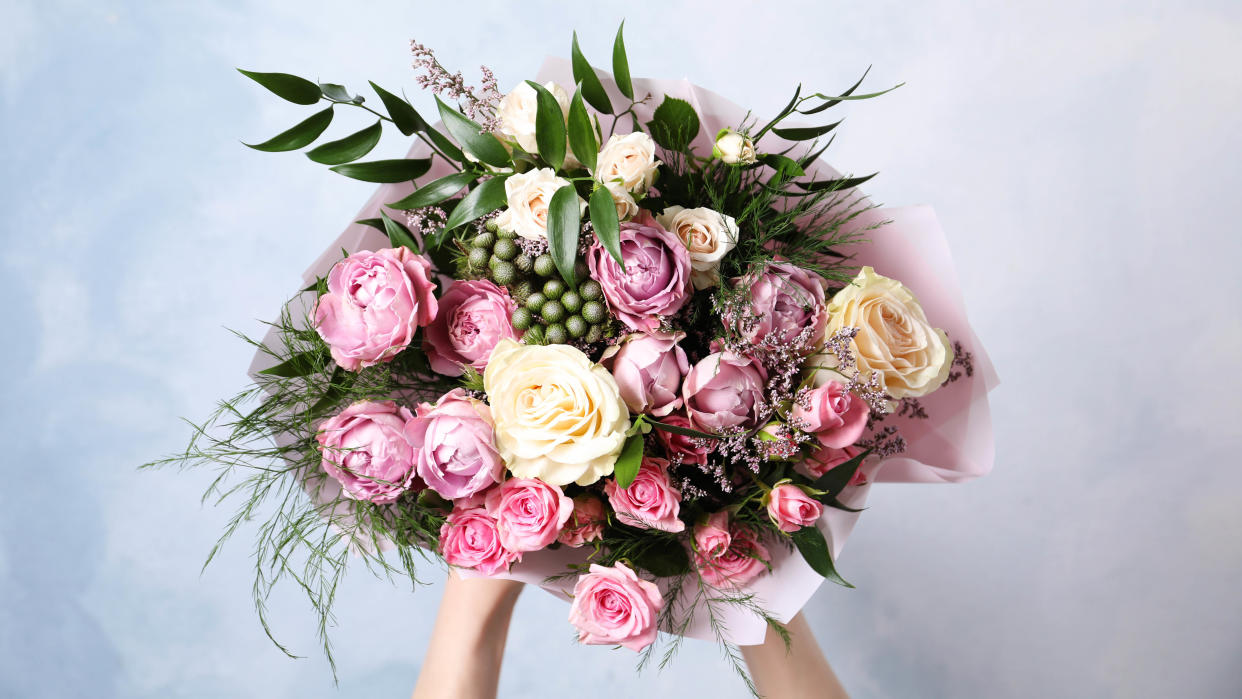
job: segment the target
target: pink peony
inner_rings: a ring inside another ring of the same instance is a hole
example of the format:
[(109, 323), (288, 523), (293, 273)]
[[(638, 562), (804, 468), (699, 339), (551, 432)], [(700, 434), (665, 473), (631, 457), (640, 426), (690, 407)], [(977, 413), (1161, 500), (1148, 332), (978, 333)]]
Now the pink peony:
[(804, 352), (809, 353), (823, 341), (828, 321), (825, 280), (818, 275), (788, 263), (778, 262), (769, 264), (760, 274), (750, 274), (735, 280), (735, 286), (747, 285), (750, 291), (750, 312), (754, 322), (747, 322), (741, 329), (747, 340), (754, 344), (769, 342), (785, 344), (795, 341), (805, 329), (810, 329), (804, 340)]
[(690, 259), (685, 245), (673, 234), (660, 227), (647, 216), (643, 223), (629, 222), (620, 224), (620, 250), (625, 263), (625, 271), (598, 242), (587, 253), (590, 275), (601, 284), (608, 304), (614, 315), (633, 331), (652, 332), (660, 326), (660, 317), (676, 313), (692, 293)]
[(390, 360), (410, 343), (417, 328), (432, 323), (437, 311), (430, 261), (403, 247), (381, 250), (377, 252), (359, 251), (336, 264), (329, 273), (326, 293), (317, 300), (313, 315), (313, 325), (330, 348), (333, 359), (344, 369), (354, 371)]
[[(862, 451), (852, 445), (842, 448), (822, 447), (813, 452), (802, 461), (795, 465), (796, 470), (811, 478), (818, 478), (855, 457)], [(851, 478), (849, 485), (853, 486), (865, 484), (868, 480), (861, 466)]]
[(651, 414), (661, 418), (682, 405), (680, 391), (683, 377), (689, 369), (686, 354), (678, 343), (685, 337), (684, 333), (656, 333), (649, 334), (633, 334), (621, 344), (611, 346), (605, 350), (600, 362), (613, 373), (623, 399), (633, 414)]
[(494, 347), (502, 339), (519, 339), (511, 323), (511, 315), (518, 308), (505, 289), (487, 280), (459, 281), (452, 283), (440, 298), (436, 320), (427, 327), (423, 339), (423, 347), (434, 371), (449, 376), (457, 376), (463, 374), (463, 366), (468, 365), (479, 371), (484, 370)]
[(686, 526), (679, 518), (680, 492), (672, 487), (668, 473), (669, 461), (655, 457), (645, 457), (635, 478), (628, 488), (621, 489), (613, 478), (605, 483), (605, 492), (613, 509), (622, 523), (670, 532), (682, 532)]
[(693, 366), (687, 375), (682, 388), (688, 418), (694, 429), (706, 432), (735, 427), (751, 428), (756, 426), (759, 418), (757, 407), (763, 402), (767, 375), (761, 365), (747, 357), (725, 351), (711, 354)]
[(544, 548), (556, 540), (559, 533), (574, 511), (573, 501), (564, 495), (560, 488), (537, 479), (512, 478), (487, 493), (485, 502), (488, 513), (497, 519), (501, 542), (507, 549), (518, 552), (534, 551)]
[[(682, 463), (701, 465), (706, 464), (707, 457), (710, 447), (703, 443), (696, 443), (696, 438), (656, 428), (654, 434), (669, 455), (681, 455)], [(662, 417), (659, 421), (665, 424), (678, 427), (693, 429), (689, 420), (683, 415), (679, 413), (675, 413)]]
[(773, 522), (783, 531), (793, 533), (806, 526), (813, 526), (823, 513), (823, 505), (810, 497), (801, 488), (788, 483), (775, 486), (768, 495), (767, 511)]
[(618, 644), (635, 651), (641, 651), (656, 640), (658, 616), (664, 605), (664, 599), (655, 583), (640, 579), (632, 569), (619, 562), (610, 568), (592, 563), (588, 573), (580, 576), (575, 586), (569, 620), (579, 631), (579, 642), (591, 645), (609, 645)]
[(865, 401), (849, 392), (844, 384), (837, 381), (830, 381), (819, 387), (808, 391), (794, 404), (791, 416), (802, 430), (814, 434), (824, 446), (840, 449), (854, 444), (862, 435), (868, 420), (869, 408)]
[(446, 562), (452, 565), (474, 569), (485, 575), (492, 575), (508, 569), (512, 562), (520, 560), (521, 555), (504, 547), (501, 541), (496, 520), (481, 508), (455, 508), (440, 529), (440, 551)]
[(695, 547), (695, 564), (701, 578), (710, 585), (717, 587), (740, 587), (765, 572), (768, 566), (769, 553), (750, 529), (729, 521), (728, 512), (722, 511), (709, 516), (705, 524), (696, 525), (694, 533)]
[(340, 483), (346, 497), (382, 504), (391, 502), (411, 487), (414, 478), (413, 453), (402, 432), (404, 425), (412, 416), (410, 411), (392, 401), (372, 402), (356, 402), (322, 423), (316, 437), (320, 445), (324, 470)]
[(442, 396), (434, 406), (425, 403), (419, 406), (415, 417), (405, 424), (404, 433), (414, 451), (414, 462), (418, 476), (432, 489), (446, 499), (455, 500), (469, 496), (501, 481), (505, 467), (494, 445), (493, 425), (489, 407), (484, 403), (468, 396), (464, 389), (456, 388)]
[(594, 495), (583, 493), (573, 499), (574, 507), (573, 514), (560, 533), (557, 540), (563, 544), (573, 548), (578, 548), (591, 541), (595, 541), (602, 538), (603, 527), (607, 516), (603, 501)]

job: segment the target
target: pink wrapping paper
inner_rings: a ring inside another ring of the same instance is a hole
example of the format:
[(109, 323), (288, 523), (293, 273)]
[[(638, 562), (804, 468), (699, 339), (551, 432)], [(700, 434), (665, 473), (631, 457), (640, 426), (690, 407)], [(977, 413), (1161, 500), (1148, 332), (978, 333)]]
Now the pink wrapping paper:
[[(869, 484), (846, 489), (840, 500), (854, 508), (863, 507), (871, 482), (959, 482), (988, 473), (993, 463), (993, 441), (987, 395), (998, 380), (981, 344), (970, 328), (946, 240), (930, 207), (919, 207), (871, 209), (858, 217), (854, 224), (862, 228), (887, 220), (883, 227), (868, 233), (868, 241), (854, 249), (860, 264), (871, 265), (880, 274), (900, 280), (917, 295), (932, 325), (942, 328), (973, 357), (973, 376), (962, 378), (921, 399), (929, 419), (888, 418), (885, 423), (897, 426), (908, 443), (906, 453), (864, 465)], [(780, 621), (789, 621), (806, 603), (823, 581), (794, 550), (771, 545), (773, 570), (743, 589), (755, 594), (757, 603)], [(681, 80), (634, 79), (635, 95), (653, 94), (653, 99), (635, 109), (642, 124), (647, 122), (665, 94), (690, 101), (701, 118), (703, 128), (693, 144), (699, 152), (708, 153), (718, 129), (740, 124), (747, 111), (714, 93)], [(569, 563), (584, 561), (585, 551), (565, 548), (528, 553), (504, 577), (539, 586), (567, 600), (575, 579), (544, 583), (546, 577), (564, 571)], [(302, 287), (323, 276), (340, 257), (340, 252), (388, 247), (388, 239), (369, 226), (351, 223), (304, 273)], [(744, 646), (762, 643), (767, 629), (763, 618), (741, 607), (727, 604), (716, 607), (730, 641)], [(858, 518), (858, 514), (828, 507), (818, 525), (837, 559)], [(382, 204), (400, 199), (414, 190), (410, 183), (381, 185), (354, 220), (378, 217)], [(552, 80), (566, 87), (574, 84), (569, 61), (549, 57), (536, 77), (540, 83)], [(715, 639), (704, 610), (698, 609), (685, 634), (692, 638)], [(791, 144), (769, 133), (756, 145), (759, 152), (782, 151)], [(600, 76), (615, 105), (627, 103), (609, 77)], [(420, 182), (426, 182), (449, 173), (449, 167), (439, 160)], [(838, 172), (821, 162), (809, 173), (820, 179), (838, 176)], [(261, 352), (252, 361), (251, 374), (275, 363)], [(677, 604), (683, 609), (694, 597), (694, 586), (688, 584)], [(420, 140), (410, 151), (409, 157), (427, 157), (430, 151)], [(336, 497), (327, 488), (310, 495), (323, 503)], [(264, 343), (279, 342), (274, 331), (270, 331)], [(610, 126), (610, 119), (601, 117), (602, 126)]]

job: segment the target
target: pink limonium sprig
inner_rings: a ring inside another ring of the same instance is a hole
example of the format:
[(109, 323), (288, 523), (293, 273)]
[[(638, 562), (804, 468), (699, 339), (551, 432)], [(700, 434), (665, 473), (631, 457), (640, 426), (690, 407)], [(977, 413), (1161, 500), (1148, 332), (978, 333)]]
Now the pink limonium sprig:
[(466, 116), (480, 123), (484, 132), (494, 131), (498, 126), (496, 107), (502, 96), (497, 88), (497, 84), (493, 71), (486, 66), (480, 66), (482, 81), (477, 92), (466, 83), (461, 72), (451, 73), (438, 62), (433, 50), (412, 39), (409, 46), (414, 59), (412, 66), (417, 73), (416, 80), (419, 86), (434, 93), (456, 101)]

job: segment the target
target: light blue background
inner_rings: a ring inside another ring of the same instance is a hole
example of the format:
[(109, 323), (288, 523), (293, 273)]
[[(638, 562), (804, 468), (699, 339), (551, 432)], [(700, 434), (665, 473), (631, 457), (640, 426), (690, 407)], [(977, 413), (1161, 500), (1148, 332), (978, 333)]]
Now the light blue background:
[[(535, 72), (545, 54), (565, 55), (575, 27), (589, 56), (603, 65), (623, 10), (634, 74), (689, 78), (768, 115), (781, 106), (797, 81), (827, 91), (845, 87), (870, 63), (872, 87), (909, 83), (881, 100), (852, 105), (830, 159), (843, 170), (882, 172), (867, 189), (887, 204), (934, 203), (950, 237), (972, 318), (1003, 376), (994, 400), (998, 450), (995, 474), (966, 486), (880, 486), (839, 564), (858, 590), (824, 586), (807, 611), (832, 663), (856, 697), (1242, 696), (1242, 486), (1237, 409), (1242, 341), (1239, 221), (1242, 7), (1234, 2), (838, 2), (482, 3), (270, 1), (212, 3), (0, 0), (0, 209), (3, 213), (3, 480), (0, 491), (0, 697), (406, 697), (417, 674), (440, 589), (407, 590), (355, 572), (339, 598), (340, 690), (333, 691), (301, 597), (288, 587), (274, 598), (275, 627), (308, 660), (286, 660), (265, 638), (249, 605), (249, 551), (244, 536), (201, 576), (198, 568), (228, 513), (197, 504), (208, 473), (137, 473), (135, 465), (181, 446), (188, 432), (175, 416), (202, 417), (216, 399), (242, 387), (250, 351), (222, 327), (255, 333), (372, 191), (293, 154), (268, 155), (241, 147), (286, 128), (309, 110), (278, 101), (231, 69), (284, 70), (360, 88), (368, 78), (431, 102), (413, 86), (406, 41), (417, 37), (474, 80), (478, 63), (493, 65), (506, 89)], [(709, 643), (690, 643), (670, 671), (634, 676), (632, 654), (575, 645), (562, 602), (529, 592), (519, 604), (500, 694), (507, 697), (744, 696)], [(395, 156), (405, 148), (390, 136), (376, 155)], [(365, 125), (361, 113), (333, 134)]]

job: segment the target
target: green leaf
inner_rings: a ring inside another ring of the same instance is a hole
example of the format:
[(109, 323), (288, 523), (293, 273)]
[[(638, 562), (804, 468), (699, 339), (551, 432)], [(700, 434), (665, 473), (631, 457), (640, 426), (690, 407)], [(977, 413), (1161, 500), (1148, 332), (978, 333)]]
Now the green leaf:
[(599, 143), (589, 115), (582, 98), (580, 85), (570, 102), (567, 119), (568, 138), (574, 157), (578, 160), (589, 170), (594, 171), (596, 166), (599, 148)]
[(628, 437), (614, 467), (614, 476), (617, 486), (623, 489), (628, 488), (634, 481), (639, 471), (643, 457), (644, 447), (644, 442), (642, 434), (635, 434)]
[[(848, 94), (844, 94), (833, 96), (816, 93), (808, 96), (808, 98), (817, 98), (832, 101), (834, 104), (841, 101), (851, 101), (871, 99), (886, 94), (903, 86), (904, 82), (885, 90), (873, 93), (858, 95)], [(809, 111), (803, 113), (810, 113)]]
[(396, 126), (405, 136), (413, 135), (416, 131), (427, 130), (428, 125), (408, 101), (384, 89), (373, 82), (369, 83), (380, 98), (386, 110)]
[(364, 98), (358, 95), (351, 95), (343, 85), (330, 83), (320, 83), (319, 86), (322, 91), (323, 96), (333, 101), (354, 104), (363, 104)]
[(756, 142), (773, 127), (778, 123), (789, 115), (799, 102), (799, 98), (801, 94), (801, 83), (796, 88), (793, 96), (783, 109), (782, 108), (774, 118), (753, 134), (752, 139)]
[(390, 183), (411, 181), (423, 175), (429, 170), (431, 163), (429, 158), (423, 159), (403, 159), (381, 160), (339, 165), (329, 168), (333, 171), (350, 178), (368, 182), (381, 183)]
[(655, 428), (664, 431), (685, 436), (709, 439), (721, 439), (720, 435), (698, 431), (693, 429), (659, 422), (649, 419), (647, 422)]
[(835, 498), (847, 486), (866, 458), (873, 450), (867, 449), (849, 460), (834, 467), (822, 476), (812, 482), (811, 486), (818, 490), (825, 491)]
[(587, 102), (599, 112), (611, 114), (613, 110), (611, 103), (602, 84), (594, 70), (582, 53), (579, 46), (576, 32), (574, 32), (571, 49), (571, 60), (574, 80), (581, 85), (583, 95)]
[(634, 95), (630, 72), (623, 37), (624, 19), (618, 29), (614, 43), (613, 52), (613, 68), (614, 78), (620, 92), (633, 101)]
[(830, 132), (838, 126), (843, 120), (826, 125), (815, 127), (805, 127), (773, 128), (772, 132), (776, 135), (787, 140), (794, 141), (801, 141), (810, 140), (818, 137)]
[(597, 186), (590, 196), (589, 203), (590, 217), (596, 236), (608, 252), (624, 270), (625, 264), (622, 258), (619, 243), (619, 223), (616, 210), (616, 205), (609, 190), (603, 186)]
[(398, 201), (387, 204), (388, 208), (399, 209), (416, 209), (436, 204), (448, 198), (476, 179), (476, 174), (469, 172), (460, 172), (443, 177), (428, 183), (408, 196)]
[(308, 105), (318, 102), (322, 94), (320, 87), (310, 80), (284, 73), (271, 73), (255, 72), (239, 69), (240, 73), (259, 83), (273, 93), (286, 100), (297, 104)]
[(853, 588), (852, 584), (843, 579), (837, 572), (826, 541), (822, 533), (815, 525), (802, 528), (791, 535), (794, 543), (810, 567), (815, 571), (830, 581), (846, 587)]
[(507, 176), (498, 176), (483, 181), (463, 198), (454, 209), (445, 224), (445, 229), (455, 228), (505, 206), (507, 202), (505, 183)]
[(419, 252), (417, 248), (417, 244), (409, 230), (402, 224), (395, 221), (385, 213), (381, 211), (381, 218), (385, 232), (389, 239), (391, 245), (395, 248), (404, 247), (416, 253)]
[(314, 417), (320, 416), (338, 404), (344, 396), (347, 389), (352, 386), (358, 376), (338, 366), (334, 370), (327, 388), (322, 396), (308, 411), (309, 416)]
[(423, 131), (434, 145), (442, 151), (447, 157), (460, 163), (467, 163), (466, 159), (462, 151), (437, 129), (429, 127)]
[(379, 141), (382, 134), (381, 121), (377, 121), (373, 125), (339, 140), (325, 143), (307, 152), (307, 157), (316, 162), (327, 165), (339, 165), (353, 161), (369, 153)]
[(860, 177), (844, 178), (840, 178), (828, 180), (821, 180), (810, 182), (795, 182), (794, 184), (809, 193), (824, 190), (842, 190), (852, 188), (866, 182), (874, 177), (877, 173), (872, 174)]
[(555, 97), (544, 87), (533, 81), (528, 80), (527, 84), (535, 90), (537, 98), (536, 121), (536, 140), (540, 156), (555, 170), (559, 170), (564, 163), (566, 139), (566, 117)]
[(759, 156), (759, 161), (762, 162), (775, 170), (779, 179), (789, 179), (806, 175), (803, 169), (795, 160), (783, 155), (772, 153), (766, 153)]
[(489, 133), (483, 133), (482, 127), (436, 97), (437, 106), (442, 119), (449, 132), (465, 152), (469, 153), (482, 162), (497, 167), (503, 167), (509, 165), (509, 155), (502, 143)]
[(570, 183), (556, 190), (549, 204), (547, 227), (549, 250), (556, 267), (560, 272), (563, 278), (571, 287), (575, 286), (575, 275), (574, 271), (580, 231), (580, 223), (581, 207), (575, 187)]
[[(798, 110), (801, 114), (808, 115), (818, 113), (838, 104), (841, 100), (840, 99), (827, 101), (815, 107), (805, 110)], [(869, 66), (857, 82), (841, 95), (847, 97), (853, 94), (855, 90), (859, 87), (866, 77), (869, 72), (871, 67)]]
[(254, 149), (269, 152), (279, 152), (299, 149), (311, 143), (326, 130), (333, 118), (333, 106), (318, 112), (291, 128), (260, 144), (243, 144)]
[(690, 560), (686, 549), (676, 538), (666, 537), (657, 538), (648, 536), (650, 543), (640, 544), (630, 556), (631, 563), (658, 577), (670, 577), (684, 575), (690, 571)]
[(653, 139), (664, 148), (671, 151), (685, 151), (697, 135), (700, 128), (700, 120), (692, 106), (686, 101), (666, 95), (661, 105), (655, 110), (652, 121), (648, 122), (648, 130)]
[(305, 376), (315, 371), (327, 362), (326, 352), (319, 350), (311, 350), (295, 354), (287, 360), (267, 369), (261, 370), (259, 374), (289, 378)]

